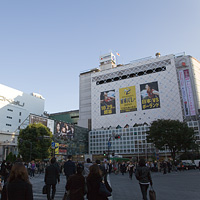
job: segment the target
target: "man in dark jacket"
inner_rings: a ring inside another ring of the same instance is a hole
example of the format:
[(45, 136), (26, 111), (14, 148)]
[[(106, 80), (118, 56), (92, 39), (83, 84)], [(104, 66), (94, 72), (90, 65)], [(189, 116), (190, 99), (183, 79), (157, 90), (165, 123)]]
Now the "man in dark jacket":
[(76, 163), (72, 162), (72, 156), (70, 155), (68, 155), (68, 160), (69, 161), (65, 162), (64, 167), (64, 171), (66, 178), (67, 181), (69, 177), (69, 176), (75, 174), (76, 170), (75, 164)]
[(69, 191), (70, 200), (84, 200), (84, 195), (86, 191), (85, 190), (85, 179), (83, 175), (82, 176), (83, 169), (84, 171), (84, 167), (83, 165), (79, 163), (77, 166), (77, 173), (75, 174), (70, 176), (67, 182), (66, 186), (66, 190)]
[(135, 174), (136, 178), (139, 182), (143, 198), (143, 200), (147, 200), (147, 191), (150, 183), (152, 186), (152, 180), (150, 172), (150, 168), (146, 166), (145, 160), (144, 159), (140, 159), (139, 164), (139, 165), (136, 170)]
[[(54, 156), (51, 160), (51, 165), (46, 168), (45, 174), (45, 178), (44, 180), (47, 186), (47, 199), (50, 200), (54, 200), (55, 192), (56, 192), (56, 188), (57, 180), (59, 184), (60, 180), (59, 170), (56, 165), (56, 159)], [(50, 199), (50, 194), (51, 188), (52, 186), (52, 195)]]

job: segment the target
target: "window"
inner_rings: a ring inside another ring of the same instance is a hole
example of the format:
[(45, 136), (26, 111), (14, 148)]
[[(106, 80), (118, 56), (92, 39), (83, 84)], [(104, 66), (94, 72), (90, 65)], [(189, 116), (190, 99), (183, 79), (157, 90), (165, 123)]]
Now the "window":
[(11, 124), (6, 124), (6, 126), (11, 126)]
[(8, 119), (12, 119), (12, 117), (8, 116), (7, 117)]
[(21, 123), (21, 119), (19, 119), (19, 123)]
[(11, 109), (6, 109), (9, 111), (13, 112), (13, 110)]
[(19, 116), (21, 116), (21, 114), (23, 113), (19, 112)]

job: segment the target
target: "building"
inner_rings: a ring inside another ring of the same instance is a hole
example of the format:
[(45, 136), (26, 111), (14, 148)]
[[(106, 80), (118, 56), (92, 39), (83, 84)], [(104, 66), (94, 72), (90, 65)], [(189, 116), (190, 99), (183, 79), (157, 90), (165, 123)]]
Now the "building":
[[(108, 142), (112, 140), (111, 150), (119, 154), (124, 154), (137, 155), (156, 151), (151, 145), (146, 143), (146, 131), (151, 122), (158, 119), (168, 119), (186, 121), (191, 127), (195, 127), (197, 133), (196, 137), (199, 141), (199, 123), (200, 101), (200, 62), (194, 58), (185, 54), (160, 56), (158, 52), (155, 58), (150, 57), (131, 62), (125, 65), (116, 65), (115, 57), (112, 53), (100, 56), (100, 67), (80, 74), (80, 103), (79, 120), (78, 124), (85, 127), (90, 127), (91, 131), (89, 135), (89, 153), (96, 154), (102, 154), (104, 149), (109, 149)], [(120, 133), (122, 139), (118, 140), (114, 140), (114, 134)]]
[(5, 159), (9, 152), (15, 153), (16, 155), (17, 151), (17, 138), (18, 134), (17, 131), (21, 124), (28, 119), (30, 114), (33, 114), (41, 116), (44, 112), (44, 105), (45, 99), (40, 95), (36, 93), (28, 94), (25, 93), (15, 89), (8, 87), (4, 85), (0, 84), (0, 160), (1, 160)]
[(74, 124), (75, 125), (77, 125), (79, 118), (79, 110), (74, 110), (70, 111), (56, 113), (52, 113), (48, 115), (50, 119), (52, 119), (58, 121), (63, 121)]

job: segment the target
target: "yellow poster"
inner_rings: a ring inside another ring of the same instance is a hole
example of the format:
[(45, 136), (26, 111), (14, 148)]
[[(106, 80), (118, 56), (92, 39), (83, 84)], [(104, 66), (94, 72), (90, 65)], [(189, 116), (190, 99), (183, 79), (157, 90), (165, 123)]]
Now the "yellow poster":
[(131, 87), (121, 88), (119, 90), (120, 106), (120, 113), (128, 112), (137, 111), (136, 93), (136, 91), (135, 86), (129, 86)]
[(59, 154), (59, 143), (55, 143), (55, 155), (58, 154)]

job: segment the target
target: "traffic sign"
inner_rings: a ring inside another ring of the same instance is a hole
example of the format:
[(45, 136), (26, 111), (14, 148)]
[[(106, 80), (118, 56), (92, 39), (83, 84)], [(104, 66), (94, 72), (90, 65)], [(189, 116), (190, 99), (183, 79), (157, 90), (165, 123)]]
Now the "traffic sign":
[(52, 148), (55, 148), (55, 142), (52, 142), (51, 145)]

